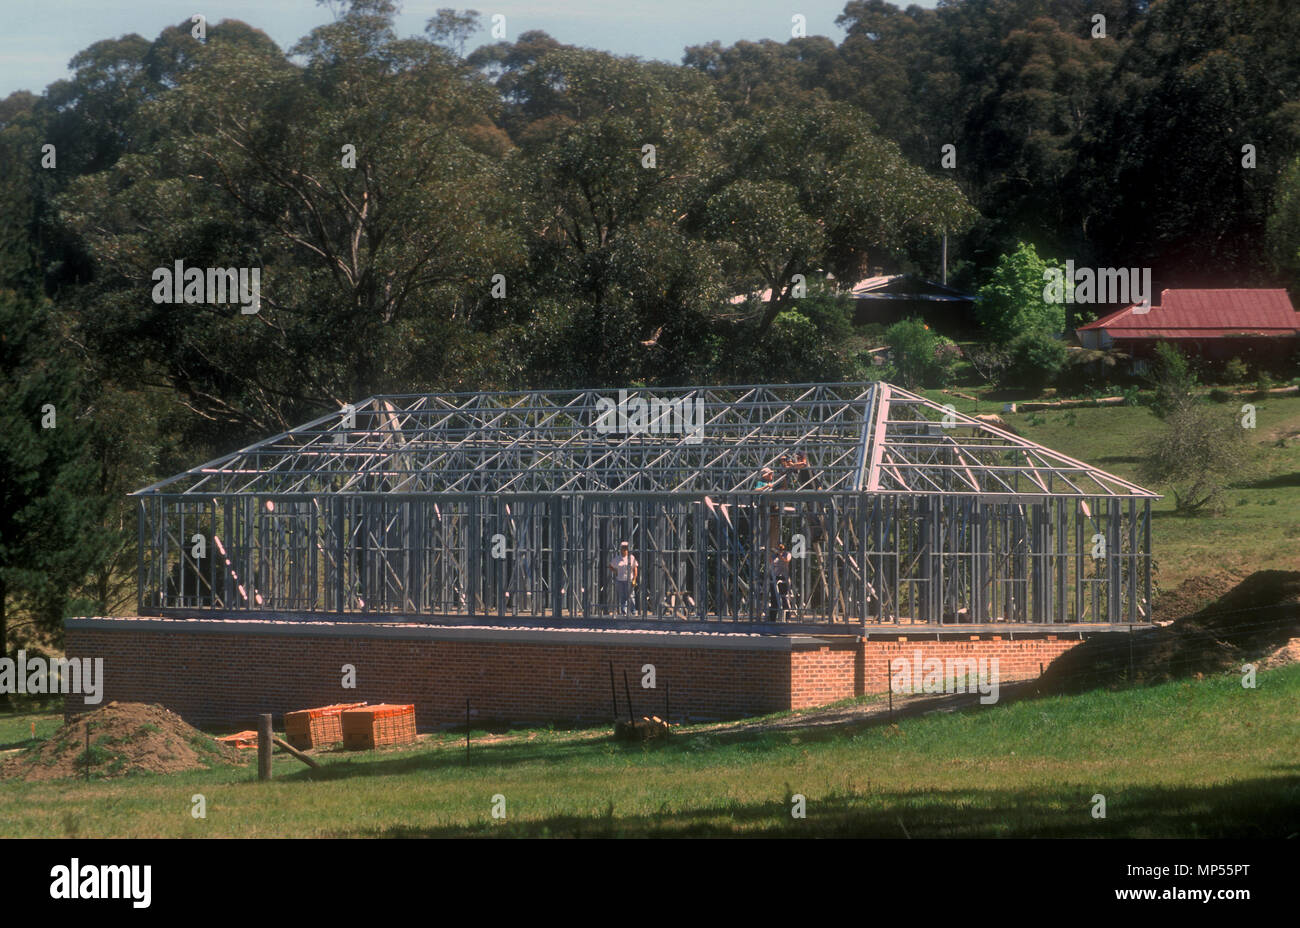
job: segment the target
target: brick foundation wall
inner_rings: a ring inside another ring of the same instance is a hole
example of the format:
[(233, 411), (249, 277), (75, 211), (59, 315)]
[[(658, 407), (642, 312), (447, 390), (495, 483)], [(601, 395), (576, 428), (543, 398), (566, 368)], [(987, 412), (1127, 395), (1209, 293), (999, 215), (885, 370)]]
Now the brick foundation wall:
[[(272, 712), (279, 720), (286, 711), (343, 701), (414, 703), (418, 727), (424, 730), (463, 723), (467, 696), (476, 723), (536, 723), (552, 721), (609, 721), (612, 711), (610, 668), (613, 664), (620, 718), (628, 712), (623, 675), (626, 670), (635, 714), (663, 715), (668, 697), (673, 721), (739, 718), (789, 708), (791, 700), (790, 646), (691, 647), (625, 644), (626, 635), (610, 635), (611, 644), (590, 641), (564, 642), (564, 633), (555, 633), (556, 644), (511, 638), (452, 640), (424, 636), (360, 637), (344, 634), (293, 635), (198, 632), (190, 622), (163, 631), (129, 620), (97, 620), (113, 627), (88, 627), (73, 619), (65, 632), (68, 657), (104, 657), (104, 700), (159, 702), (195, 725), (253, 725), (259, 713)], [(642, 666), (655, 665), (655, 689), (642, 688)], [(355, 666), (355, 689), (341, 688), (344, 664)], [(68, 696), (68, 711), (87, 709), (80, 697)]]
[(840, 640), (832, 639), (826, 644), (795, 650), (790, 654), (791, 702), (783, 709), (801, 709), (819, 706), (857, 695), (863, 695), (861, 672), (861, 644), (857, 638), (847, 638)]
[(935, 657), (944, 661), (966, 659), (988, 659), (990, 668), (995, 657), (998, 661), (998, 678), (1001, 684), (1036, 678), (1057, 657), (1081, 643), (1079, 636), (1045, 634), (1032, 636), (982, 635), (949, 636), (938, 640), (931, 634), (927, 636), (899, 636), (893, 639), (874, 637), (864, 640), (862, 649), (864, 692), (887, 692), (889, 685), (889, 669), (895, 659), (902, 658), (912, 665), (915, 653), (920, 650), (922, 662)]
[[(730, 719), (784, 710), (808, 708), (887, 688), (890, 660), (901, 658), (998, 658), (1001, 682), (1031, 678), (1058, 656), (1079, 643), (1078, 635), (949, 635), (936, 642), (934, 634), (891, 637), (710, 635), (343, 625), (209, 620), (73, 619), (66, 624), (67, 657), (104, 657), (104, 700), (157, 702), (196, 725), (254, 727), (257, 714), (271, 711), (280, 725), (284, 712), (343, 701), (414, 703), (418, 728), (428, 730), (463, 723), (467, 696), (475, 723), (607, 722), (612, 715), (609, 668), (614, 667), (619, 716), (627, 714), (623, 675), (626, 670), (636, 715), (664, 715), (667, 694), (673, 722)], [(644, 664), (655, 666), (656, 688), (641, 687)], [(355, 666), (355, 689), (342, 689), (344, 664)], [(66, 697), (70, 714), (88, 708), (79, 696)]]

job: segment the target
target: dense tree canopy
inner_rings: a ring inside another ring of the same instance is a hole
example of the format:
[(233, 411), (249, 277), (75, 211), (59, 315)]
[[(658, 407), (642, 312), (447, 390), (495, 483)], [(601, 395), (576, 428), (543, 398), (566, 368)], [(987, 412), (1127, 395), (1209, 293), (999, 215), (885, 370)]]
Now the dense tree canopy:
[[(0, 100), (0, 283), (6, 404), (6, 522), (0, 573), (10, 598), (52, 615), (72, 585), (104, 610), (119, 602), (131, 538), (124, 493), (146, 481), (377, 391), (871, 377), (843, 288), (882, 267), (937, 278), (946, 235), (951, 282), (981, 294), (990, 339), (1005, 344), (1026, 332), (1060, 333), (1064, 308), (1042, 300), (1044, 262), (1021, 241), (1080, 265), (1153, 268), (1156, 286), (1295, 284), (1300, 265), (1300, 20), (1283, 0), (951, 0), (934, 9), (850, 0), (839, 19), (846, 37), (689, 45), (678, 66), (575, 47), (537, 30), (464, 53), (483, 25), (474, 11), (436, 10), (419, 36), (396, 33), (396, 0), (342, 0), (335, 19), (284, 50), (251, 23), (215, 21), (200, 42), (186, 20), (149, 37), (103, 38), (74, 57), (69, 78)], [(189, 267), (258, 269), (261, 306), (155, 302), (155, 274), (180, 262)], [(949, 365), (957, 350), (910, 323), (894, 332), (907, 377), (918, 384), (947, 377), (907, 365)], [(1023, 365), (1038, 370), (1056, 363), (1059, 345), (1023, 340)], [(59, 428), (42, 431), (38, 413), (47, 401), (59, 408)], [(19, 550), (17, 539), (39, 536), (53, 546)]]

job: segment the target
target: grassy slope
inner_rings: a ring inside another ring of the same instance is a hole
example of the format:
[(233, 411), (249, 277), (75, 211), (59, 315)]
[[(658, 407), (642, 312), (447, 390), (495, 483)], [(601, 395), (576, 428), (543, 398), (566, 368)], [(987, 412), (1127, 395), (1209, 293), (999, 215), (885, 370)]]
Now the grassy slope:
[[(1169, 589), (1191, 576), (1218, 569), (1246, 573), (1264, 569), (1297, 569), (1300, 565), (1300, 444), (1294, 438), (1279, 448), (1279, 439), (1300, 433), (1300, 396), (1288, 396), (1252, 401), (1257, 409), (1257, 427), (1252, 438), (1260, 457), (1259, 471), (1226, 492), (1227, 511), (1219, 516), (1182, 517), (1174, 515), (1172, 499), (1163, 499), (1153, 507), (1153, 551), (1159, 565), (1159, 586)], [(1141, 442), (1146, 434), (1165, 427), (1146, 407), (1095, 407), (1004, 416), (1024, 437), (1135, 482)], [(989, 401), (975, 403), (934, 391), (925, 391), (933, 400), (952, 404), (961, 412), (999, 413), (1002, 403)]]
[[(61, 713), (41, 712), (18, 712), (14, 713), (0, 713), (0, 750), (16, 748), (25, 748), (47, 739), (62, 726), (63, 720)], [(35, 738), (32, 737), (34, 723)]]
[[(742, 738), (685, 729), (663, 748), (625, 747), (588, 733), (537, 732), (477, 747), (470, 767), (452, 737), (408, 751), (324, 755), (325, 769), (312, 773), (290, 758), (276, 758), (274, 783), (255, 784), (253, 767), (85, 783), (0, 783), (0, 835), (193, 836), (736, 834), (935, 836), (1285, 836), (1300, 832), (1300, 665), (1259, 674), (1259, 689), (1245, 691), (1234, 677), (1034, 700), (828, 735), (770, 733)], [(807, 796), (807, 818), (790, 817), (789, 793)], [(494, 793), (505, 796), (507, 819), (496, 823), (489, 814)], [(192, 794), (207, 796), (207, 820), (190, 816)], [(1090, 800), (1097, 792), (1107, 797), (1107, 818), (1093, 819)]]

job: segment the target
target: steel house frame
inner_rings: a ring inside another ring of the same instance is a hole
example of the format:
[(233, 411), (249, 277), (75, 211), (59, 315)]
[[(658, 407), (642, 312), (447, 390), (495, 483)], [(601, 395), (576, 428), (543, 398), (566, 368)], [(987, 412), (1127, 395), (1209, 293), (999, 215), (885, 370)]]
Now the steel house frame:
[[(1150, 621), (1150, 491), (913, 393), (884, 383), (377, 396), (140, 490), (138, 595), (140, 614), (194, 614), (582, 627), (667, 624), (687, 630), (739, 624), (752, 631), (839, 627), (848, 632), (886, 625), (1137, 623)], [(642, 573), (629, 615), (618, 614), (609, 562), (621, 540), (628, 540)], [(771, 553), (779, 542), (792, 551), (790, 596), (779, 601), (772, 582)], [(764, 466), (787, 476), (773, 489), (755, 487)], [(807, 468), (783, 468), (786, 455), (805, 457)]]

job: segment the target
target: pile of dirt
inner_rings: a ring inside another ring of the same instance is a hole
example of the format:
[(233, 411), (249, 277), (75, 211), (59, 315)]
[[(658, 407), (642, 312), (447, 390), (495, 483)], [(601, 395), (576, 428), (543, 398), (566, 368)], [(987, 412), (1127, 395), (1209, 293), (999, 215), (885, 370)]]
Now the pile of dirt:
[(1224, 571), (1211, 571), (1203, 575), (1188, 578), (1171, 590), (1160, 590), (1156, 596), (1153, 611), (1154, 622), (1163, 624), (1188, 616), (1206, 607), (1228, 593), (1241, 583), (1243, 575)]
[(242, 763), (244, 759), (236, 748), (220, 743), (189, 725), (177, 715), (158, 705), (111, 702), (97, 710), (74, 717), (48, 740), (8, 759), (0, 769), (0, 777), (44, 780), (86, 776), (87, 763), (87, 728), (90, 733), (89, 767), (91, 778), (113, 778), (141, 772), (168, 773)]
[(1300, 663), (1300, 636), (1292, 639), (1269, 655), (1260, 663), (1260, 669), (1270, 669), (1294, 663)]
[[(1065, 692), (1133, 682), (1150, 683), (1202, 674), (1240, 672), (1242, 664), (1254, 662), (1262, 669), (1288, 662), (1288, 656), (1296, 653), (1291, 644), (1300, 634), (1300, 571), (1267, 570), (1253, 573), (1208, 605), (1163, 626), (1130, 634), (1119, 632), (1096, 635), (1058, 658), (1047, 670), (1040, 685), (1043, 691)], [(1187, 596), (1199, 595), (1205, 587), (1192, 587), (1183, 593)]]

